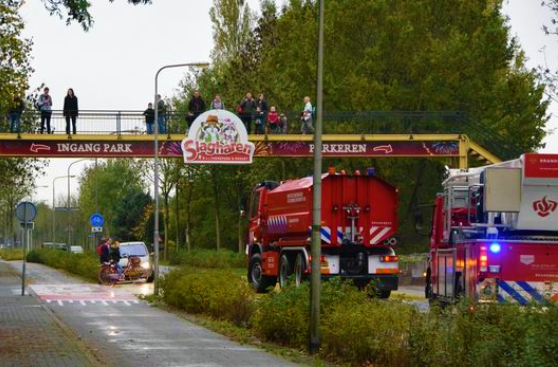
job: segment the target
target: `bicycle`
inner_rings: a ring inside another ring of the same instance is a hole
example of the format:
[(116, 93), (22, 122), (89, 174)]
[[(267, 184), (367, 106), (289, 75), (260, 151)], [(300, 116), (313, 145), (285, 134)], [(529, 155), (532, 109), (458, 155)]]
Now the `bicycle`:
[(141, 261), (139, 257), (135, 256), (131, 256), (128, 260), (128, 264), (123, 269), (122, 275), (121, 277), (116, 268), (116, 264), (111, 260), (110, 262), (103, 262), (100, 267), (98, 274), (98, 278), (99, 284), (112, 285), (119, 283), (130, 283), (136, 280), (148, 278), (149, 274), (147, 270), (141, 267)]

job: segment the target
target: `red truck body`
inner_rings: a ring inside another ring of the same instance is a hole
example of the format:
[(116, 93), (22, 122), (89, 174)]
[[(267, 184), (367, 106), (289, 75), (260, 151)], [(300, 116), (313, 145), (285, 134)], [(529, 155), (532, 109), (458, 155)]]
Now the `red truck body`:
[[(321, 273), (323, 277), (339, 276), (353, 279), (357, 285), (363, 286), (373, 280), (377, 281), (377, 286), (383, 296), (388, 296), (390, 291), (397, 288), (398, 262), (392, 247), (396, 242), (394, 236), (397, 230), (397, 189), (374, 175), (370, 169), (368, 175), (323, 174), (322, 179), (322, 211), (321, 236), (322, 244)], [(283, 183), (265, 182), (255, 187), (252, 195), (247, 253), (249, 261), (249, 278), (255, 289), (262, 292), (277, 282), (284, 286), (289, 276), (294, 275), (296, 283), (301, 282), (310, 271), (309, 259), (312, 223), (313, 177), (308, 177)]]
[(444, 183), (444, 191), (435, 199), (429, 261), (427, 271), (426, 294), (430, 299), (450, 300), (465, 296), (477, 301), (493, 301), (524, 304), (558, 299), (558, 175), (558, 155), (528, 153), (519, 159), (490, 166), (465, 170), (451, 170), (449, 177)]

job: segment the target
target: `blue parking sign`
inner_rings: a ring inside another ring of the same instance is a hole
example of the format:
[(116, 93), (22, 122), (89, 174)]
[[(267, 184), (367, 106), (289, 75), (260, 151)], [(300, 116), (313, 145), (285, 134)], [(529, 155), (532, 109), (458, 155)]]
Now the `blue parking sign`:
[(104, 224), (104, 217), (99, 213), (93, 213), (90, 217), (90, 223), (92, 227), (102, 227)]

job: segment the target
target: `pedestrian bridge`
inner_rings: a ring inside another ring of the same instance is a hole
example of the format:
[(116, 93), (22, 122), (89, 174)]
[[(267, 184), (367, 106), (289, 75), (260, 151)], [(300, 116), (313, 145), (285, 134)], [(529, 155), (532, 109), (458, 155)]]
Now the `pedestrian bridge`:
[[(325, 157), (366, 157), (370, 158), (401, 157), (428, 158), (449, 158), (453, 166), (463, 168), (473, 165), (496, 163), (504, 159), (516, 157), (521, 153), (501, 141), (501, 137), (468, 120), (461, 114), (454, 112), (397, 112), (371, 111), (367, 112), (341, 112), (324, 114), (323, 152)], [(82, 157), (121, 158), (125, 157), (150, 158), (154, 156), (154, 136), (146, 134), (144, 119), (141, 111), (79, 111), (76, 136), (65, 134), (65, 121), (60, 111), (54, 111), (51, 125), (54, 130), (52, 134), (38, 134), (39, 117), (33, 112), (24, 113), (21, 133), (0, 132), (0, 156), (9, 157), (75, 158)], [(256, 147), (255, 157), (311, 157), (314, 150), (312, 135), (303, 135), (299, 133), (300, 126), (296, 116), (292, 114), (286, 134), (248, 135)], [(167, 114), (167, 133), (159, 135), (159, 153), (162, 158), (182, 158), (181, 142), (186, 133), (185, 113), (175, 111)]]

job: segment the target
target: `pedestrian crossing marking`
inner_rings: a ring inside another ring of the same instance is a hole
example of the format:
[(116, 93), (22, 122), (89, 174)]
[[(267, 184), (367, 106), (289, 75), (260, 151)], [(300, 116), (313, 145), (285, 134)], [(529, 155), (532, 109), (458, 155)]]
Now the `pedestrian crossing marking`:
[(115, 305), (124, 305), (129, 306), (136, 305), (140, 304), (140, 301), (134, 300), (114, 300), (110, 301), (98, 300), (74, 300), (60, 300), (42, 299), (48, 304), (56, 304), (60, 306), (64, 306), (65, 302), (68, 305), (72, 304), (76, 304), (79, 302), (80, 306), (96, 305), (98, 302), (103, 304), (104, 306)]

